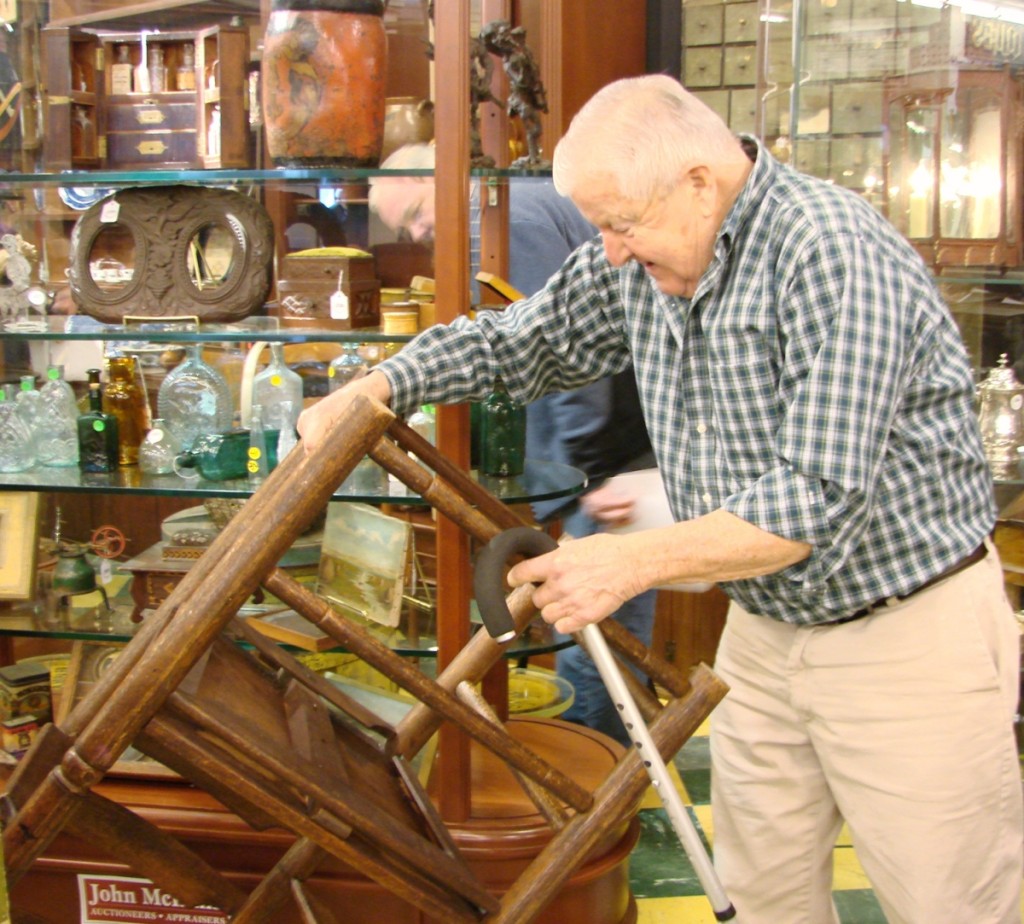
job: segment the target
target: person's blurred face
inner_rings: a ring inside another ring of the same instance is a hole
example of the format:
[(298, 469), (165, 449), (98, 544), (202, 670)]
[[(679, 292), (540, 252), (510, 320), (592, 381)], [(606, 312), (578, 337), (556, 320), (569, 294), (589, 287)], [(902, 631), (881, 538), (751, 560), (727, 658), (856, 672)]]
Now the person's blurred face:
[(573, 200), (584, 216), (599, 228), (608, 261), (617, 268), (634, 259), (644, 268), (657, 287), (667, 295), (689, 297), (694, 294), (699, 280), (711, 261), (718, 223), (706, 176), (699, 169), (684, 173), (682, 180), (666, 195), (650, 202), (641, 202), (623, 198), (614, 179), (605, 175), (578, 184), (573, 194)]
[(419, 177), (396, 177), (379, 180), (376, 192), (376, 211), (382, 222), (394, 232), (405, 232), (413, 241), (429, 243), (433, 241), (435, 226), (434, 184)]

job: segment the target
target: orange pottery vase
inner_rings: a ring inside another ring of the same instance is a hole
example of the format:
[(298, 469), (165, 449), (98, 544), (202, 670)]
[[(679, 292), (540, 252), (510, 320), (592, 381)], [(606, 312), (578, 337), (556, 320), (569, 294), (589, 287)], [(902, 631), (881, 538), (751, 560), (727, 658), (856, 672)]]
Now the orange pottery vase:
[(383, 143), (387, 65), (387, 44), (383, 20), (384, 0), (273, 0), (265, 34), (262, 62), (262, 96), (267, 148), (274, 165), (286, 167), (376, 167), (379, 162)]

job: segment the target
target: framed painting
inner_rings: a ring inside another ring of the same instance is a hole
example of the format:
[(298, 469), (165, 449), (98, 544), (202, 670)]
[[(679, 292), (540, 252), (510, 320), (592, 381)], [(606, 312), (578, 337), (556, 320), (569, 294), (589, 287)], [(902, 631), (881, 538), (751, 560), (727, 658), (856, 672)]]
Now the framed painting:
[(34, 594), (40, 512), (40, 494), (32, 492), (0, 492), (0, 600), (30, 600)]

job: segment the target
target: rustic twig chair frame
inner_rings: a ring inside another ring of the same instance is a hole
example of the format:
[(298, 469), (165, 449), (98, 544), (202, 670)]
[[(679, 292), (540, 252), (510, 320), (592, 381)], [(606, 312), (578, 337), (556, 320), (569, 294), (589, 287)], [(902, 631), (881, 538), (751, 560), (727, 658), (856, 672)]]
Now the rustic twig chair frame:
[[(466, 696), (465, 683), (479, 681), (507, 648), (480, 631), (433, 681), (274, 564), (328, 503), (343, 479), (367, 453), (481, 543), (523, 521), (382, 406), (368, 399), (357, 399), (333, 434), (314, 453), (292, 452), (235, 516), (61, 726), (46, 726), (9, 781), (3, 798), (5, 862), (10, 883), (22, 877), (62, 830), (85, 835), (187, 905), (216, 905), (239, 923), (272, 922), (285, 902), (295, 901), (304, 920), (329, 924), (333, 914), (302, 884), (329, 855), (338, 857), (433, 917), (448, 922), (527, 922), (534, 919), (603, 837), (632, 811), (649, 781), (636, 752), (627, 752), (595, 792), (590, 793), (516, 740)], [(502, 896), (492, 895), (469, 867), (409, 764), (445, 720), (454, 723), (512, 767), (555, 828), (550, 842)], [(248, 895), (180, 842), (92, 789), (132, 743), (208, 792), (256, 829), (282, 827), (296, 834), (294, 845)], [(393, 727), (235, 618), (240, 606), (261, 585), (416, 697), (414, 708)], [(604, 630), (612, 649), (647, 673), (669, 697), (664, 707), (638, 682), (631, 685), (665, 757), (675, 753), (722, 698), (727, 688), (704, 666), (687, 679), (610, 621)], [(533, 619), (529, 588), (520, 588), (507, 599), (519, 632)]]

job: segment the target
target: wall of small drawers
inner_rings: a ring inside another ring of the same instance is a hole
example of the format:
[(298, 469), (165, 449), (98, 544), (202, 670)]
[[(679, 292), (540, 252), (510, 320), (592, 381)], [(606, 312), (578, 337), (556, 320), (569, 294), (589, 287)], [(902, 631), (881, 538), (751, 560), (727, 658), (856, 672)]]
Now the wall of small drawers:
[[(937, 34), (942, 12), (898, 0), (804, 0), (800, 23), (790, 21), (795, 3), (770, 3), (771, 10), (783, 12), (776, 22), (761, 23), (761, 6), (770, 6), (749, 0), (682, 0), (682, 83), (724, 118), (734, 131), (756, 134), (765, 140), (781, 158), (791, 160), (801, 171), (828, 178), (873, 197), (872, 184), (879, 182), (883, 168), (883, 79), (888, 76), (908, 73), (924, 50), (943, 45), (943, 36)], [(798, 42), (793, 41), (794, 28), (798, 30)]]

